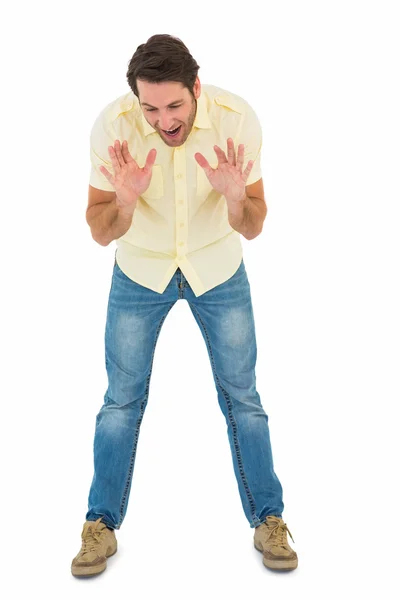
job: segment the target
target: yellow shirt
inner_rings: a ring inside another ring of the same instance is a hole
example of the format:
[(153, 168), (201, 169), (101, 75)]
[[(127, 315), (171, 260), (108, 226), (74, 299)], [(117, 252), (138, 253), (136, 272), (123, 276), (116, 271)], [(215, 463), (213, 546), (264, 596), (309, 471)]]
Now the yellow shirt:
[(213, 146), (218, 144), (226, 153), (228, 136), (233, 138), (236, 152), (240, 143), (245, 144), (244, 169), (250, 159), (255, 161), (246, 186), (261, 179), (260, 158), (262, 136), (260, 124), (254, 111), (244, 98), (212, 85), (202, 84), (201, 94), (197, 101), (197, 111), (193, 127), (185, 143), (179, 147), (169, 147), (145, 118), (137, 98), (131, 91), (108, 104), (95, 119), (90, 136), (90, 156), (91, 162), (90, 185), (101, 190), (114, 191), (113, 187), (99, 169), (100, 165), (105, 166), (110, 173), (114, 173), (107, 146), (114, 145), (115, 139), (127, 140), (129, 151), (140, 167), (144, 166), (147, 155), (152, 148), (156, 148), (157, 154), (149, 187), (138, 199), (131, 226), (123, 236), (116, 240), (116, 261), (121, 270), (133, 281), (162, 294), (179, 266), (197, 297), (232, 277), (240, 264), (243, 255), (240, 234), (229, 225), (226, 198), (212, 188), (203, 170), (194, 159), (195, 152), (202, 153), (214, 169), (218, 162)]

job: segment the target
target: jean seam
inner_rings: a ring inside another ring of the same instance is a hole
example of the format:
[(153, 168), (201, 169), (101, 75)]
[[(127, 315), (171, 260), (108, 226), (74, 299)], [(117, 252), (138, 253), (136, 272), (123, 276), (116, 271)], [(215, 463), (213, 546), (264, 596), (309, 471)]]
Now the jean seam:
[(211, 360), (211, 364), (214, 376), (226, 402), (228, 409), (228, 417), (232, 427), (235, 452), (242, 481), (251, 510), (254, 525), (258, 524), (261, 521), (255, 516), (256, 510), (255, 503), (248, 484), (243, 465), (239, 442), (237, 436), (237, 425), (231, 410), (232, 402), (230, 401), (228, 392), (224, 389), (220, 382), (217, 374), (209, 336), (205, 325), (195, 307), (190, 303), (191, 308), (195, 312), (204, 331), (207, 340), (207, 344)]
[(176, 302), (172, 302), (167, 311), (161, 320), (158, 327), (153, 347), (149, 373), (147, 379), (145, 392), (143, 401), (141, 405), (140, 413), (138, 418), (134, 435), (133, 446), (130, 459), (127, 480), (121, 501), (120, 512), (120, 518), (119, 523), (115, 526), (119, 530), (124, 518), (124, 510), (128, 494), (129, 487), (133, 474), (133, 466), (135, 459), (140, 427), (143, 417), (146, 405), (148, 400), (149, 388), (153, 365), (155, 350), (158, 338), (163, 324), (167, 316)]

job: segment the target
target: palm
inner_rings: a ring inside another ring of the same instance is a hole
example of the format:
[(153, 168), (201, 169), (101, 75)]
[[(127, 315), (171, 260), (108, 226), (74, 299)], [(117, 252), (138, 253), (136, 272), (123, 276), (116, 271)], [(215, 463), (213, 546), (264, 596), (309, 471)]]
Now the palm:
[(133, 192), (138, 195), (141, 195), (148, 187), (151, 177), (151, 173), (145, 173), (142, 168), (139, 167), (136, 162), (132, 158), (132, 162), (126, 164), (121, 167), (120, 171), (115, 174), (115, 179), (114, 186), (116, 192)]
[(244, 145), (240, 144), (238, 150), (237, 159), (234, 150), (234, 144), (232, 138), (228, 138), (227, 143), (228, 150), (227, 155), (217, 146), (213, 146), (218, 158), (218, 165), (216, 169), (212, 168), (204, 156), (200, 153), (195, 153), (195, 158), (197, 162), (203, 169), (209, 181), (214, 189), (225, 196), (228, 201), (232, 202), (241, 201), (245, 193), (246, 182), (253, 165), (253, 161), (249, 161), (244, 171), (242, 171), (244, 160)]
[(128, 206), (135, 202), (135, 198), (141, 195), (149, 186), (152, 174), (152, 168), (154, 164), (157, 153), (155, 149), (151, 149), (147, 156), (145, 164), (141, 169), (138, 165), (129, 152), (126, 139), (123, 141), (122, 148), (119, 140), (116, 140), (114, 146), (109, 146), (109, 151), (114, 171), (114, 175), (109, 172), (104, 166), (99, 168), (114, 188), (116, 193), (119, 204), (123, 206)]
[(209, 174), (208, 178), (213, 188), (224, 196), (235, 196), (241, 193), (246, 184), (242, 173), (234, 166), (232, 166), (227, 163), (222, 163), (211, 173)]

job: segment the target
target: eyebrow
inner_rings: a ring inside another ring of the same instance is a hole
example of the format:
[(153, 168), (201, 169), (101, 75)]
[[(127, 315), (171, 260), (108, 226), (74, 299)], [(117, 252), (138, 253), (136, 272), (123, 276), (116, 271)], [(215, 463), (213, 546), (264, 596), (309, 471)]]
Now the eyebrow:
[[(170, 107), (176, 104), (180, 103), (184, 101), (183, 99), (179, 99), (181, 100), (177, 100), (169, 104), (168, 107)], [(143, 106), (147, 106), (153, 108), (157, 108), (148, 103), (144, 102), (142, 102), (141, 105)]]

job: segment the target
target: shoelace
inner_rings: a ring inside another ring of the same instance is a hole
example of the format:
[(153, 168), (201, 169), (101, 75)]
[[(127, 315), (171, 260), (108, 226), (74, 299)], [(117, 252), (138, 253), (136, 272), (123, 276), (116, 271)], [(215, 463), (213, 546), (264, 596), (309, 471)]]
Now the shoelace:
[(82, 536), (83, 543), (82, 544), (82, 553), (88, 553), (97, 550), (98, 546), (105, 534), (107, 530), (98, 530), (94, 527), (89, 525), (86, 531)]
[(287, 544), (287, 540), (285, 536), (286, 532), (290, 534), (289, 535), (294, 543), (294, 540), (287, 526), (283, 521), (279, 521), (274, 519), (269, 519), (269, 524), (273, 523), (273, 526), (267, 524), (267, 530), (268, 534), (266, 540), (269, 540), (272, 535), (274, 540), (278, 545), (283, 546)]

